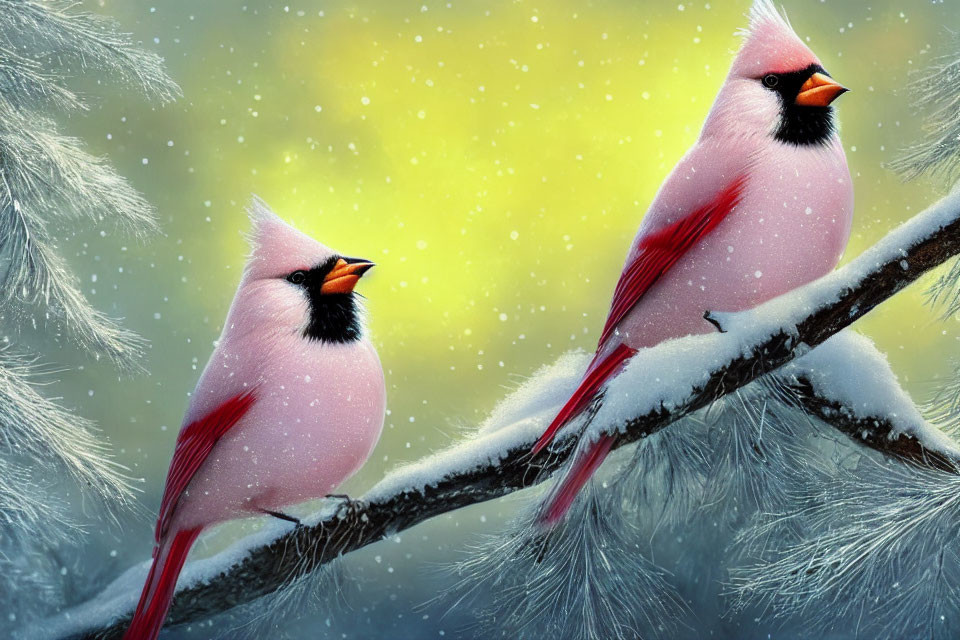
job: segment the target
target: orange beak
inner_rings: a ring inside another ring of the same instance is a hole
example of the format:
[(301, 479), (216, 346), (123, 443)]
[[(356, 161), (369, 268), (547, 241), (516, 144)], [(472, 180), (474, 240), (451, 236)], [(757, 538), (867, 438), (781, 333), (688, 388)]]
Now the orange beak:
[(352, 292), (360, 278), (366, 271), (373, 267), (374, 263), (366, 260), (353, 258), (340, 258), (324, 279), (320, 290), (321, 294), (344, 294)]
[(813, 74), (801, 87), (800, 91), (795, 100), (795, 104), (805, 106), (825, 107), (831, 104), (835, 99), (849, 90), (825, 74), (817, 72)]

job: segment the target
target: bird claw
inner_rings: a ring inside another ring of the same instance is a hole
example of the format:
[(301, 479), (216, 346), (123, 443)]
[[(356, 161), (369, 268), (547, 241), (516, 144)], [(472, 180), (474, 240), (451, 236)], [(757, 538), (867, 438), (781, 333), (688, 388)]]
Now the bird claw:
[(709, 322), (716, 328), (719, 333), (727, 333), (726, 329), (724, 328), (719, 319), (713, 312), (708, 310), (703, 313), (703, 319)]

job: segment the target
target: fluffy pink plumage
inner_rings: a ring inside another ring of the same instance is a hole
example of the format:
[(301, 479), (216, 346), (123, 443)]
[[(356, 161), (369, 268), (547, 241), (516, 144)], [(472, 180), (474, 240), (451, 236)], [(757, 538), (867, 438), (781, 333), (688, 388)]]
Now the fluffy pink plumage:
[[(853, 207), (852, 184), (840, 140), (833, 127), (831, 101), (845, 90), (828, 77), (820, 62), (767, 0), (756, 0), (742, 46), (706, 120), (697, 143), (675, 167), (651, 205), (629, 253), (595, 357), (579, 389), (549, 427), (535, 449), (544, 447), (558, 430), (575, 418), (603, 390), (605, 382), (623, 367), (625, 348), (632, 352), (673, 338), (716, 330), (702, 317), (705, 310), (734, 311), (750, 308), (822, 276), (834, 269), (849, 239)], [(580, 447), (569, 470), (548, 497), (538, 521), (549, 526), (561, 520), (578, 492), (609, 451), (613, 440), (607, 437)]]
[[(357, 326), (315, 323), (319, 300), (336, 300), (339, 309), (355, 313), (352, 285), (370, 263), (346, 259), (290, 226), (256, 199), (251, 207), (252, 251), (217, 346), (197, 384), (178, 437), (157, 522), (154, 561), (126, 639), (151, 640), (158, 635), (173, 595), (176, 580), (191, 545), (203, 529), (229, 519), (283, 509), (287, 505), (327, 495), (359, 469), (372, 452), (382, 428), (385, 406), (385, 387), (381, 366), (374, 348), (360, 333), (360, 318), (355, 318)], [(340, 274), (347, 274), (346, 286), (342, 277), (331, 297), (327, 283)]]

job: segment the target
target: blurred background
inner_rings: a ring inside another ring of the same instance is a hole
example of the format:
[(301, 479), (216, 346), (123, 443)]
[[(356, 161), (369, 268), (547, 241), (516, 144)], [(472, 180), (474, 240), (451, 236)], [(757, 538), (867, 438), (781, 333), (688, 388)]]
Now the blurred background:
[[(626, 250), (649, 203), (667, 173), (693, 141), (732, 58), (749, 3), (603, 0), (404, 2), (194, 2), (186, 0), (101, 0), (82, 7), (113, 16), (147, 48), (161, 53), (185, 97), (160, 109), (123, 90), (97, 88), (104, 98), (89, 112), (66, 119), (64, 128), (111, 161), (157, 208), (164, 233), (141, 244), (94, 228), (78, 231), (62, 245), (93, 304), (149, 339), (148, 375), (121, 379), (108, 362), (93, 363), (66, 344), (31, 344), (47, 361), (68, 367), (50, 390), (99, 425), (143, 486), (143, 511), (116, 528), (90, 517), (89, 560), (105, 580), (151, 553), (153, 519), (176, 433), (191, 390), (212, 349), (245, 259), (246, 204), (255, 192), (292, 223), (337, 250), (374, 259), (379, 265), (361, 285), (369, 313), (368, 323), (387, 375), (389, 411), (382, 440), (367, 466), (345, 487), (351, 495), (363, 491), (393, 467), (444, 447), (480, 421), (509, 388), (567, 350), (594, 348)], [(920, 133), (905, 86), (912, 72), (946, 49), (950, 29), (960, 29), (960, 13), (952, 2), (832, 2), (785, 2), (790, 20), (835, 78), (853, 90), (838, 102), (842, 134), (856, 188), (856, 219), (845, 262), (940, 195), (938, 184), (904, 183), (882, 167)], [(463, 611), (442, 617), (445, 606), (419, 607), (444, 583), (436, 568), (480, 533), (495, 533), (521, 497), (452, 513), (404, 534), (402, 544), (383, 542), (348, 558), (348, 608), (291, 627), (345, 637), (483, 637)], [(956, 321), (941, 324), (924, 305), (923, 282), (900, 294), (856, 325), (886, 352), (905, 386), (919, 400), (949, 368), (960, 334)], [(216, 534), (195, 552), (207, 555), (253, 523)], [(183, 629), (185, 637), (203, 637), (207, 631)]]

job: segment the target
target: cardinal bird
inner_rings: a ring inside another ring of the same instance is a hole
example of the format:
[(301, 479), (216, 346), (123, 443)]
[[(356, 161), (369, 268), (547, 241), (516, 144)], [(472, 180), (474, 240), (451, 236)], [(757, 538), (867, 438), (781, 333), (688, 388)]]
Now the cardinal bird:
[(158, 636), (175, 592), (176, 581), (192, 544), (206, 527), (229, 519), (263, 513), (294, 520), (280, 511), (287, 505), (327, 495), (361, 467), (373, 450), (382, 430), (385, 407), (385, 383), (378, 355), (364, 334), (363, 319), (354, 287), (373, 262), (340, 255), (282, 221), (256, 198), (250, 209), (253, 226), (250, 255), (216, 347), (199, 380), (177, 438), (156, 525), (153, 562), (125, 640), (153, 640)]
[[(672, 171), (648, 210), (626, 259), (594, 357), (578, 387), (534, 447), (534, 454), (544, 448), (561, 428), (583, 413), (604, 391), (606, 384), (638, 350), (674, 338), (717, 330), (703, 318), (706, 310), (729, 311), (745, 310), (827, 274), (837, 265), (849, 237), (853, 207), (852, 183), (830, 103), (847, 90), (831, 78), (820, 62), (768, 0), (758, 0), (752, 7), (743, 42), (703, 126), (699, 139)], [(610, 451), (615, 438), (604, 435), (595, 441), (581, 443), (568, 471), (547, 498), (537, 520), (549, 527), (562, 520), (577, 494)]]

